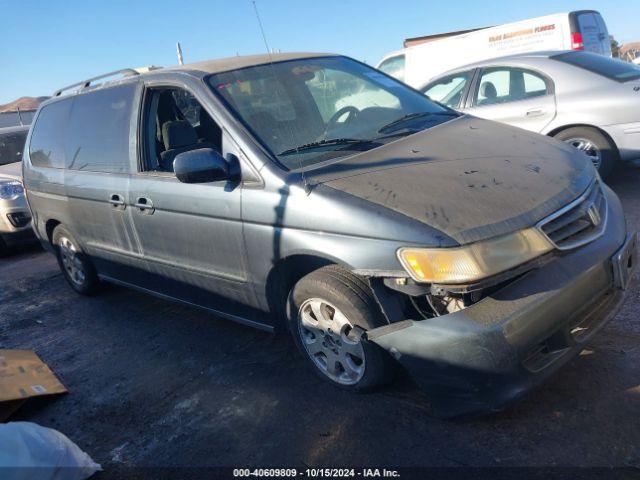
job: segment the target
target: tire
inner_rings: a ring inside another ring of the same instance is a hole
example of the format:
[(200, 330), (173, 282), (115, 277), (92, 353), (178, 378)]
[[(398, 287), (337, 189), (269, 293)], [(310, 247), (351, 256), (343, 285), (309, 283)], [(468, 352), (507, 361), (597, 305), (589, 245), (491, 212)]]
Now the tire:
[(96, 292), (100, 283), (94, 267), (87, 255), (83, 253), (78, 243), (68, 230), (60, 225), (53, 230), (52, 240), (59, 266), (66, 280), (73, 289), (78, 293), (84, 295), (91, 295)]
[(606, 178), (611, 174), (619, 159), (619, 154), (616, 146), (609, 138), (597, 129), (590, 127), (573, 127), (561, 131), (553, 137), (565, 142), (585, 152), (591, 158), (598, 170), (602, 178)]
[(0, 235), (0, 258), (7, 256), (8, 252), (8, 248), (2, 237)]
[(287, 305), (287, 317), (289, 330), (298, 349), (316, 374), (321, 378), (341, 388), (354, 391), (365, 391), (388, 382), (392, 378), (394, 370), (393, 361), (386, 351), (371, 342), (361, 341), (358, 328), (366, 331), (387, 323), (368, 285), (362, 279), (339, 267), (332, 265), (318, 269), (299, 280), (290, 293)]

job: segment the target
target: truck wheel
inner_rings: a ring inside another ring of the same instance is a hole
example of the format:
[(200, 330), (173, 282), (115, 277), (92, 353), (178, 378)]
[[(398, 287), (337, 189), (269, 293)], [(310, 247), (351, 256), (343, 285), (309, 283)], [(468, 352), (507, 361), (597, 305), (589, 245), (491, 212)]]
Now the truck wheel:
[(609, 138), (595, 128), (587, 127), (574, 127), (562, 131), (555, 135), (556, 139), (566, 142), (584, 153), (589, 157), (600, 174), (602, 178), (606, 178), (613, 170), (618, 160), (619, 156), (616, 146)]
[(95, 270), (89, 259), (81, 250), (78, 243), (70, 233), (63, 226), (59, 225), (55, 229), (52, 236), (52, 242), (54, 246), (59, 265), (69, 285), (77, 292), (83, 295), (90, 295), (94, 293), (100, 283)]
[(391, 379), (394, 365), (387, 352), (377, 345), (361, 340), (361, 332), (386, 324), (383, 314), (378, 306), (368, 285), (360, 278), (337, 266), (327, 266), (308, 274), (297, 283), (290, 293), (287, 308), (289, 330), (299, 350), (319, 376), (337, 386), (350, 390), (362, 391), (385, 383)]

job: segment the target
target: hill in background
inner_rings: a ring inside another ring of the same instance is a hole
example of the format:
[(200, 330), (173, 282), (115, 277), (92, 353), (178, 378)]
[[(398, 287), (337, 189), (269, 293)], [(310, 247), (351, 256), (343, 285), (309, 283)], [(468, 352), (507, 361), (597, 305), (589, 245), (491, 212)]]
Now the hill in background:
[(20, 110), (30, 110), (37, 109), (40, 103), (50, 97), (43, 96), (41, 97), (22, 97), (16, 100), (0, 106), (0, 113), (5, 112)]

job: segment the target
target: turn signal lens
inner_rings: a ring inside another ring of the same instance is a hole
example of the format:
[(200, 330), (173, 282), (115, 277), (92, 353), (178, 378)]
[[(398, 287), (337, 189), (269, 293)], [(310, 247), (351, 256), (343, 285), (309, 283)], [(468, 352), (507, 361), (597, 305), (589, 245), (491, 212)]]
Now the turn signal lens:
[(459, 247), (449, 248), (402, 248), (398, 250), (398, 257), (403, 266), (412, 278), (418, 282), (445, 284), (460, 284), (471, 283), (511, 269), (519, 265), (542, 255), (552, 250), (553, 246), (541, 232), (533, 227), (500, 237)]

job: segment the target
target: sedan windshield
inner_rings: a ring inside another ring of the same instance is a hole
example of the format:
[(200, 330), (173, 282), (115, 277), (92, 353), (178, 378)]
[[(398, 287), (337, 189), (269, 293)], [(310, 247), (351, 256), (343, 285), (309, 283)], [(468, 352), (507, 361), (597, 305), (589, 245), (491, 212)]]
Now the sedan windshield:
[(345, 57), (333, 56), (279, 62), (210, 75), (209, 82), (213, 89), (227, 104), (283, 166), (291, 170), (304, 169), (319, 162), (374, 148), (399, 136), (416, 132), (454, 118), (458, 114), (435, 103), (398, 81), (370, 67)]
[(26, 130), (25, 131), (17, 132), (0, 134), (0, 165), (3, 165), (16, 162), (21, 161), (27, 134)]

